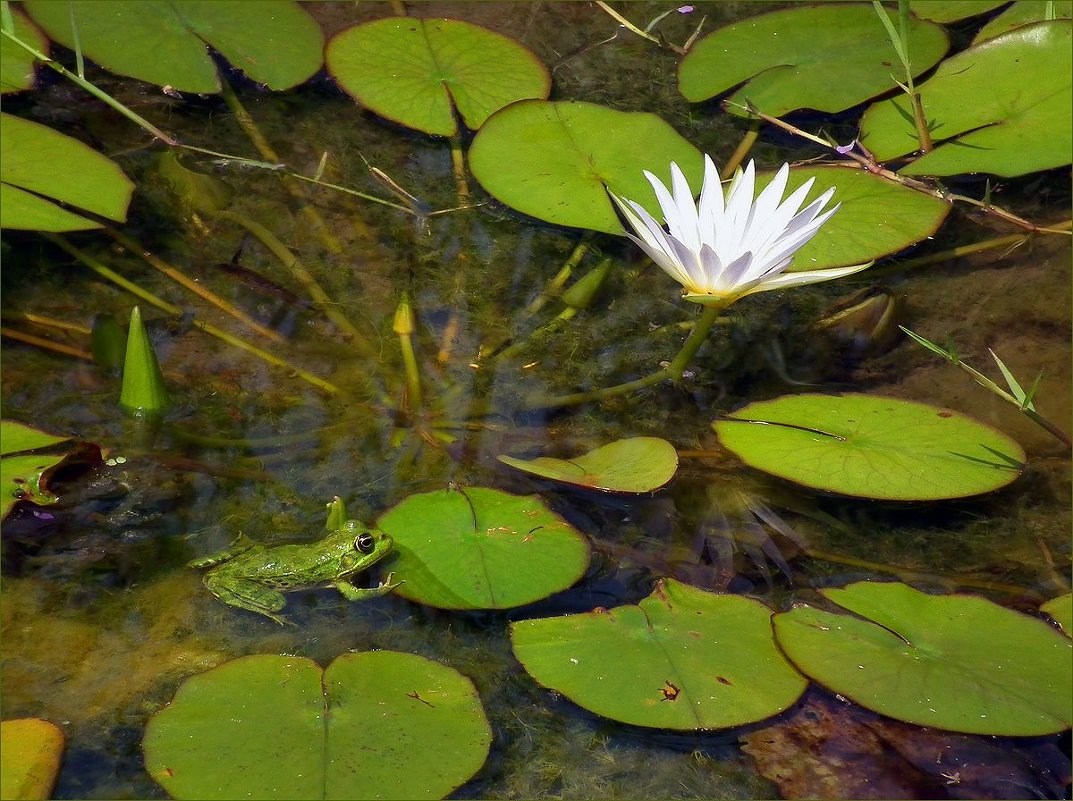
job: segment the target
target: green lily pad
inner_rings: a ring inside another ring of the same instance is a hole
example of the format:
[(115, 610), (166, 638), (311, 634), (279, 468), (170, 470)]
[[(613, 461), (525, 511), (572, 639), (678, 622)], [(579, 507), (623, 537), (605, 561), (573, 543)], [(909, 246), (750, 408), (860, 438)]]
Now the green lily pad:
[[(0, 95), (32, 88), (34, 84), (36, 61), (28, 52), (5, 37), (0, 37)], [(47, 40), (32, 22), (17, 7), (10, 7), (13, 24), (13, 33), (21, 40), (47, 55), (49, 47)]]
[(1010, 5), (1000, 14), (985, 25), (976, 35), (973, 45), (1024, 25), (1045, 20), (1045, 16), (1049, 7), (1054, 9), (1055, 18), (1073, 18), (1073, 0), (1019, 0)]
[(1073, 637), (1073, 593), (1068, 593), (1049, 600), (1039, 608), (1058, 623), (1067, 636)]
[(527, 215), (560, 225), (579, 227), (617, 235), (624, 230), (605, 188), (636, 201), (655, 214), (659, 208), (653, 190), (641, 171), (648, 170), (670, 186), (670, 162), (677, 162), (691, 185), (699, 187), (703, 173), (703, 154), (660, 118), (650, 113), (618, 111), (591, 103), (566, 101), (551, 102), (534, 100), (517, 102), (492, 116), (477, 134), (469, 152), (470, 169), (485, 190), (502, 202)]
[(413, 601), (445, 609), (504, 609), (530, 603), (572, 586), (584, 573), (591, 557), (588, 542), (582, 535), (535, 497), (522, 497), (487, 488), (455, 488), (411, 495), (379, 518), (376, 526), (392, 536), (395, 546), (391, 568), (402, 583), (394, 592)]
[(342, 654), (325, 671), (309, 658), (260, 654), (239, 658), (185, 680), (170, 704), (149, 720), (143, 741), (146, 770), (175, 799), (305, 799), (442, 798), (471, 777), (485, 763), (492, 735), (473, 682), (450, 667), (416, 655), (386, 651)]
[(513, 622), (510, 634), (514, 654), (536, 681), (599, 715), (634, 725), (681, 730), (719, 729), (746, 724), (775, 715), (797, 701), (808, 682), (785, 660), (775, 645), (770, 624), (771, 610), (759, 601), (741, 596), (710, 593), (670, 579), (662, 579), (652, 594), (638, 604), (550, 618)]
[(859, 582), (840, 589), (820, 590), (825, 597), (858, 616), (839, 614), (804, 605), (773, 617), (778, 645), (799, 669), (821, 684), (867, 708), (915, 724), (975, 734), (1026, 736), (1049, 734), (1068, 728), (1073, 720), (1073, 643), (1049, 625), (976, 596), (931, 596), (900, 583)]
[(969, 496), (1001, 488), (1017, 478), (1024, 466), (1025, 452), (1016, 442), (1000, 432), (958, 412), (911, 401), (862, 394), (830, 395), (805, 393), (752, 403), (712, 424), (722, 444), (750, 466), (809, 487), (852, 496), (891, 500), (934, 500)]
[[(789, 271), (817, 269), (863, 263), (900, 251), (933, 235), (950, 212), (950, 204), (938, 198), (915, 191), (862, 170), (829, 166), (791, 169), (787, 185), (787, 194), (810, 178), (815, 178), (815, 184), (806, 201), (811, 201), (831, 187), (835, 188), (834, 201), (843, 205), (807, 244), (796, 253)], [(757, 193), (769, 183), (775, 172), (757, 175)]]
[(59, 770), (65, 739), (62, 731), (55, 725), (45, 720), (29, 718), (6, 720), (0, 723), (0, 799), (49, 799)]
[(0, 518), (6, 517), (18, 500), (41, 505), (53, 504), (59, 499), (47, 489), (47, 476), (50, 471), (70, 456), (70, 452), (47, 454), (32, 454), (24, 452), (37, 450), (68, 441), (70, 437), (55, 436), (23, 424), (4, 419), (0, 424), (0, 486), (3, 500), (0, 504)]
[(534, 475), (578, 486), (611, 492), (634, 493), (652, 492), (664, 486), (673, 478), (678, 466), (678, 455), (673, 445), (663, 439), (651, 437), (635, 437), (615, 441), (570, 460), (543, 457), (527, 460), (501, 455), (497, 457), (500, 462)]
[[(803, 5), (752, 17), (717, 30), (699, 40), (679, 63), (679, 92), (692, 103), (705, 100), (745, 83), (728, 98), (729, 112), (745, 116), (743, 108), (748, 102), (769, 115), (780, 116), (801, 107), (837, 113), (897, 87), (894, 80), (905, 77), (884, 27), (871, 5), (830, 4), (814, 6)], [(944, 29), (933, 23), (912, 19), (909, 44), (915, 74), (925, 72), (942, 58), (949, 44)]]
[(184, 92), (215, 93), (221, 90), (220, 76), (209, 52), (210, 46), (253, 80), (276, 90), (290, 89), (311, 77), (322, 65), (323, 36), (318, 25), (298, 4), (287, 0), (259, 0), (253, 4), (244, 0), (76, 0), (59, 3), (49, 0), (25, 0), (25, 9), (53, 40), (73, 49), (72, 16), (78, 31), (78, 42), (85, 56), (110, 71)]
[[(101, 224), (74, 212), (83, 210), (117, 221), (124, 221), (134, 185), (114, 162), (80, 142), (39, 124), (0, 112), (0, 227), (10, 229), (40, 230), (57, 232), (101, 228)], [(58, 202), (74, 207), (74, 211), (58, 206)]]
[(536, 56), (515, 40), (481, 27), (460, 20), (405, 17), (393, 17), (351, 27), (332, 38), (325, 51), (326, 67), (341, 87), (364, 106), (386, 118), (432, 135), (451, 136), (458, 132), (455, 110), (469, 128), (476, 131), (494, 111), (518, 100), (547, 97), (551, 86), (550, 74)]
[[(1021, 27), (978, 44), (944, 61), (932, 76), (918, 87), (936, 148), (902, 168), (902, 174), (942, 176), (978, 172), (1015, 176), (1069, 164), (1073, 159), (1073, 69), (1069, 57), (1073, 28), (1071, 20), (1056, 20)], [(861, 141), (881, 160), (893, 159), (918, 149), (917, 136), (903, 94), (871, 106), (861, 118)]]
[(910, 0), (909, 6), (912, 13), (919, 18), (938, 23), (947, 23), (957, 21), (988, 12), (1005, 4), (1009, 0)]

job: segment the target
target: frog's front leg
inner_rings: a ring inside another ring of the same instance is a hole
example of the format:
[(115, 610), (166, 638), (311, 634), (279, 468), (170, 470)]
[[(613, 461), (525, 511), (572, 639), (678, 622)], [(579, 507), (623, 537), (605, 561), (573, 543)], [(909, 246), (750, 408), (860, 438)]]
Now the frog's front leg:
[(281, 610), (286, 602), (285, 596), (279, 592), (253, 581), (231, 577), (214, 577), (211, 573), (204, 578), (205, 585), (215, 597), (227, 604), (264, 615), (282, 625), (288, 622), (281, 616), (274, 614)]
[(374, 588), (357, 588), (343, 578), (332, 583), (335, 588), (350, 601), (365, 600), (382, 596), (399, 586), (403, 582), (393, 582), (394, 573), (390, 573), (384, 581)]

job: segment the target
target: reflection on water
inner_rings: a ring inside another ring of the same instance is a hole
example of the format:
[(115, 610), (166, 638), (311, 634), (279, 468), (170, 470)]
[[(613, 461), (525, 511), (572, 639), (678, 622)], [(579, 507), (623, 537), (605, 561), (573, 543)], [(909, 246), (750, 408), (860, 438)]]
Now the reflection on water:
[[(1069, 463), (1043, 433), (953, 369), (912, 346), (848, 355), (813, 327), (836, 298), (881, 284), (903, 297), (915, 330), (955, 337), (962, 353), (982, 363), (991, 346), (1025, 379), (1046, 368), (1040, 393), (1053, 420), (1070, 418), (1069, 261), (1066, 243), (1043, 240), (1008, 254), (967, 258), (913, 272), (862, 273), (843, 282), (747, 299), (718, 327), (682, 382), (566, 411), (523, 410), (528, 396), (591, 389), (652, 372), (675, 353), (695, 312), (680, 301), (678, 288), (622, 242), (597, 237), (581, 271), (610, 255), (616, 264), (591, 308), (527, 341), (564, 307), (542, 293), (578, 243), (579, 234), (521, 220), (497, 205), (419, 220), (324, 191), (312, 197), (343, 249), (328, 253), (273, 176), (188, 163), (230, 184), (241, 213), (266, 225), (295, 251), (372, 348), (360, 355), (325, 317), (292, 295), (299, 290), (266, 249), (226, 222), (207, 222), (175, 208), (140, 133), (50, 80), (34, 95), (5, 102), (7, 110), (81, 132), (140, 182), (127, 233), (284, 336), (289, 360), (341, 387), (333, 398), (188, 326), (149, 313), (154, 343), (177, 405), (164, 429), (151, 434), (116, 416), (117, 379), (94, 366), (4, 341), (3, 415), (97, 442), (127, 462), (58, 478), (61, 500), (46, 521), (24, 511), (3, 528), (3, 692), (5, 717), (41, 716), (62, 725), (69, 742), (57, 797), (164, 797), (142, 770), (139, 738), (147, 716), (169, 700), (182, 678), (242, 653), (298, 653), (324, 664), (348, 649), (392, 648), (438, 659), (475, 679), (495, 731), (491, 760), (460, 797), (766, 797), (776, 792), (738, 746), (738, 733), (684, 736), (634, 730), (592, 716), (534, 686), (509, 654), (507, 621), (637, 602), (663, 574), (705, 587), (754, 594), (778, 609), (814, 597), (813, 588), (892, 574), (940, 589), (969, 588), (1026, 610), (1069, 587)], [(263, 541), (319, 537), (325, 501), (339, 494), (352, 515), (370, 522), (409, 493), (445, 487), (448, 481), (540, 495), (591, 539), (598, 557), (577, 587), (521, 610), (450, 614), (390, 597), (352, 606), (332, 590), (289, 594), (287, 628), (216, 602), (184, 562), (223, 547), (240, 531)], [(961, 409), (1012, 434), (1031, 454), (1024, 478), (989, 497), (921, 506), (885, 505), (823, 497), (748, 472), (718, 451), (709, 424), (720, 410), (803, 386), (874, 391)], [(609, 19), (582, 4), (480, 5), (435, 8), (514, 35), (555, 67), (556, 95), (659, 113), (689, 139), (722, 162), (740, 138), (743, 123), (684, 103), (675, 91), (673, 55), (608, 33)], [(298, 91), (270, 97), (247, 85), (240, 92), (261, 128), (295, 170), (312, 174), (324, 150), (330, 153), (327, 180), (379, 193), (362, 157), (435, 209), (457, 206), (447, 143), (404, 132), (359, 111), (323, 78)], [(684, 453), (678, 479), (655, 496), (625, 499), (560, 488), (501, 469), (496, 455), (577, 454), (617, 436), (663, 435)], [(88, 324), (98, 310), (126, 317), (131, 301), (31, 235), (4, 233), (4, 317), (31, 312)], [(231, 153), (249, 149), (221, 103), (175, 101), (141, 85), (97, 73), (101, 85), (185, 139)], [(417, 313), (415, 344), (426, 395), (443, 400), (435, 414), (397, 415), (404, 374), (392, 321), (403, 288)], [(185, 303), (163, 279), (100, 234), (70, 237), (152, 291)], [(1003, 201), (1029, 217), (1048, 218), (1069, 204), (1063, 188), (1041, 196), (1028, 181), (1011, 181)], [(379, 7), (329, 4), (316, 9), (328, 28), (381, 14)], [(990, 235), (970, 223), (950, 222), (930, 246), (937, 250)], [(765, 163), (806, 156), (772, 139), (754, 152)], [(510, 359), (488, 358), (510, 346)]]

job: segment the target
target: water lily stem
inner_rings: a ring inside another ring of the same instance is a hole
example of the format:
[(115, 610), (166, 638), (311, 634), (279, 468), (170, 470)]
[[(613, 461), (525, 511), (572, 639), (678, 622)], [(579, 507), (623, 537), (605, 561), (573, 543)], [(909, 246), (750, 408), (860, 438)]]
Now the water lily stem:
[(15, 340), (47, 350), (88, 361), (93, 362), (94, 358), (90, 353), (81, 349), (23, 332), (4, 326), (0, 326), (0, 336)]
[[(182, 309), (164, 300), (142, 288), (112, 270), (88, 254), (78, 249), (56, 234), (41, 232), (40, 235), (75, 258), (98, 275), (128, 291), (152, 305), (170, 314), (178, 316), (182, 313)], [(208, 323), (194, 318), (193, 326), (228, 344), (246, 351), (268, 363), (288, 370), (300, 378), (322, 390), (331, 394), (339, 393), (338, 387), (284, 360)]]
[(521, 409), (554, 408), (581, 404), (625, 394), (654, 385), (666, 380), (675, 381), (680, 379), (683, 371), (693, 358), (707, 337), (725, 306), (706, 306), (700, 316), (679, 352), (668, 366), (653, 374), (628, 382), (608, 387), (560, 396), (547, 396), (530, 399), (522, 404)]
[(450, 149), (452, 160), (452, 165), (458, 197), (458, 206), (466, 206), (469, 201), (469, 188), (466, 174), (465, 161), (460, 134), (456, 134), (450, 137)]
[(748, 129), (735, 150), (723, 167), (720, 176), (723, 180), (728, 180), (733, 177), (735, 171), (758, 139), (760, 127), (760, 119), (753, 118)]
[(258, 334), (276, 343), (281, 343), (286, 340), (275, 331), (264, 326), (230, 303), (205, 287), (187, 277), (183, 272), (147, 250), (139, 243), (120, 231), (106, 226), (105, 232), (131, 253), (137, 255), (149, 264), (171, 279), (207, 302), (215, 306), (246, 325)]

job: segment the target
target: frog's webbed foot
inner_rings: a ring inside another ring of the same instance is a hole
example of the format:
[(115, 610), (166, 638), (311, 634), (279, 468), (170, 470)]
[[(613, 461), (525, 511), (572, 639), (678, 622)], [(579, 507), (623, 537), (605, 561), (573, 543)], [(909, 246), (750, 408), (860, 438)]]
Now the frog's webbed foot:
[(255, 541), (240, 532), (228, 548), (206, 556), (195, 559), (189, 561), (186, 566), (190, 568), (201, 568), (210, 567), (221, 563), (249, 550), (257, 545)]
[(352, 601), (365, 600), (385, 595), (402, 583), (393, 581), (394, 574), (390, 573), (386, 579), (373, 588), (357, 588), (347, 581), (341, 579), (332, 584), (347, 600)]
[(285, 618), (277, 614), (285, 604), (286, 600), (283, 594), (252, 581), (230, 577), (218, 578), (210, 574), (204, 579), (204, 584), (216, 598), (229, 605), (262, 614), (282, 625), (289, 623)]

